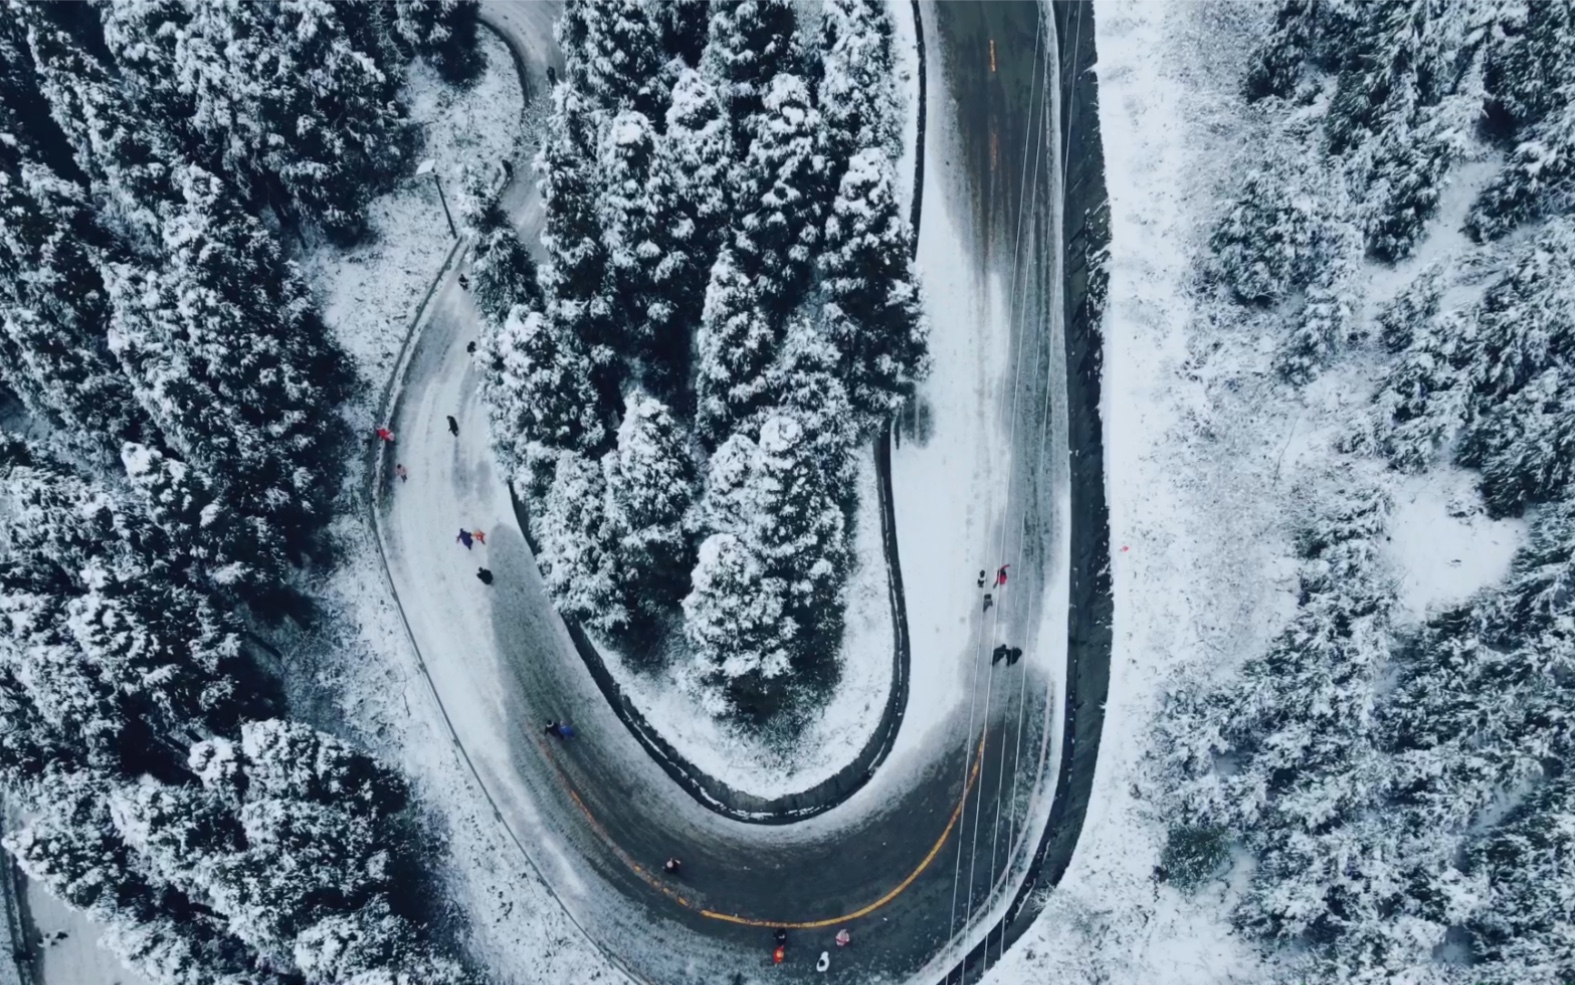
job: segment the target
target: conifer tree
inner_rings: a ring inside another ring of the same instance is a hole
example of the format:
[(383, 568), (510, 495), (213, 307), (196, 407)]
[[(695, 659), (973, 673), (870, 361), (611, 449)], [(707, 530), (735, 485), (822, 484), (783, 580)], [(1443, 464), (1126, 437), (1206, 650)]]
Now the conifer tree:
[(826, 331), (841, 354), (842, 375), (852, 404), (860, 414), (874, 420), (888, 415), (912, 394), (916, 382), (928, 373), (927, 334), (917, 276), (909, 256), (913, 235), (896, 204), (889, 159), (876, 149), (861, 150), (849, 163), (826, 225), (825, 248), (818, 259), (827, 301), (824, 317)]
[(327, 519), (334, 488), (328, 463), (333, 453), (331, 406), (343, 392), (344, 374), (337, 352), (329, 346), (300, 273), (283, 256), (276, 240), (257, 220), (242, 212), (215, 177), (189, 167), (178, 176), (184, 204), (164, 225), (165, 266), (155, 271), (126, 265), (114, 267), (107, 285), (112, 308), (110, 345), (133, 384), (136, 399), (161, 430), (168, 448), (225, 490), (226, 507), (274, 524), (291, 551), (303, 550)]
[(528, 310), (540, 312), (544, 306), (536, 265), (526, 245), (510, 226), (500, 225), (489, 230), (477, 241), (471, 266), (472, 293), (478, 308), (488, 321), (501, 326), (516, 305), (524, 305)]
[(700, 546), (690, 594), (683, 600), (685, 634), (694, 651), (694, 660), (703, 677), (720, 690), (733, 708), (755, 703), (790, 670), (792, 647), (799, 627), (787, 612), (785, 585), (765, 575), (760, 562), (737, 535), (725, 532), (711, 535)]
[(666, 133), (658, 148), (658, 210), (663, 215), (676, 215), (675, 223), (693, 226), (687, 238), (694, 256), (710, 263), (719, 247), (721, 234), (731, 221), (735, 154), (727, 110), (719, 98), (715, 87), (701, 72), (690, 69), (678, 75), (666, 115)]
[[(75, 446), (103, 459), (123, 440), (139, 437), (145, 425), (107, 344), (108, 307), (100, 271), (103, 241), (83, 189), (60, 178), (42, 164), (23, 157), (24, 141), (0, 144), (0, 276), (0, 375), (33, 414), (58, 426)], [(17, 119), (5, 102), (0, 100), (0, 127), (6, 134), (18, 135)]]
[(797, 35), (796, 17), (790, 0), (742, 0), (733, 4), (713, 4), (701, 68), (713, 80), (733, 122), (733, 139), (741, 154), (746, 154), (759, 129), (752, 118), (765, 111), (764, 102), (774, 78), (780, 74), (795, 74), (805, 70), (806, 57)]
[(732, 252), (724, 249), (712, 268), (697, 343), (697, 425), (702, 435), (714, 445), (724, 439), (736, 424), (764, 405), (768, 390), (767, 372), (776, 355), (780, 335), (764, 312), (759, 287), (735, 262)]
[(878, 0), (829, 0), (821, 8), (818, 48), (822, 54), (823, 73), (817, 86), (817, 103), (824, 121), (826, 152), (834, 176), (839, 176), (857, 151), (871, 149), (888, 162), (899, 157), (900, 117), (894, 81), (896, 73), (892, 49), (893, 28), (886, 5)]
[(685, 434), (661, 401), (636, 392), (630, 399), (608, 475), (612, 522), (618, 536), (618, 568), (623, 590), (632, 603), (654, 616), (668, 609), (683, 596), (693, 553), (682, 525), (695, 501), (697, 481)]
[(762, 297), (773, 317), (781, 318), (802, 300), (822, 238), (823, 224), (832, 189), (820, 143), (820, 120), (804, 81), (794, 74), (773, 75), (763, 96), (761, 111), (753, 116), (748, 151), (740, 166), (740, 182), (733, 245), (738, 265), (745, 275), (759, 281)]
[(560, 613), (602, 633), (614, 635), (628, 628), (630, 615), (617, 568), (618, 542), (608, 497), (606, 470), (602, 461), (566, 450), (557, 455), (555, 473), (533, 527), (539, 543), (538, 559), (546, 585)]
[(461, 84), (474, 80), (482, 66), (477, 40), (479, 24), (479, 0), (394, 0), (394, 22), (399, 38), (417, 54), (431, 61), (445, 80)]

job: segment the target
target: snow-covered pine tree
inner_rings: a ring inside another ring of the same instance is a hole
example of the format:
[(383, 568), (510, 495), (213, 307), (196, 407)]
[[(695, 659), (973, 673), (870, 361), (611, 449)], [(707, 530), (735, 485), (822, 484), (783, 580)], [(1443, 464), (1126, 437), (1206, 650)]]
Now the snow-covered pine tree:
[(27, 825), (6, 835), (5, 844), (25, 873), (57, 898), (104, 927), (103, 941), (126, 965), (156, 985), (285, 985), (287, 978), (274, 972), (256, 969), (237, 941), (227, 935), (222, 922), (178, 893), (161, 892), (135, 871), (129, 850), (114, 828), (104, 794), (115, 784), (112, 776), (84, 771), (51, 771), (28, 802), (35, 814)]
[(855, 154), (864, 149), (873, 149), (888, 165), (900, 155), (899, 108), (895, 84), (896, 73), (892, 47), (893, 28), (886, 4), (880, 0), (829, 0), (821, 7), (819, 42), (823, 71), (817, 87), (817, 103), (822, 116), (825, 152), (835, 180)]
[(736, 534), (722, 532), (710, 535), (700, 546), (690, 594), (683, 601), (685, 635), (693, 649), (695, 665), (703, 680), (720, 692), (725, 710), (756, 713), (770, 705), (769, 695), (790, 671), (799, 626), (787, 612), (786, 587), (780, 580), (765, 576), (761, 563)]
[(784, 318), (802, 299), (810, 278), (833, 188), (820, 142), (822, 125), (802, 77), (781, 72), (769, 79), (759, 112), (750, 117), (751, 138), (746, 155), (740, 163), (733, 246), (737, 264), (747, 277), (758, 281), (761, 297), (773, 318)]
[(1274, 29), (1253, 57), (1244, 85), (1249, 98), (1292, 95), (1303, 79), (1302, 64), (1308, 60), (1337, 76), (1337, 86), (1324, 121), (1328, 150), (1350, 178), (1367, 251), (1379, 260), (1392, 261), (1411, 254), (1425, 221), (1436, 212), (1440, 189), (1449, 169), (1466, 148), (1482, 109), (1481, 42), (1498, 13), (1488, 5), (1469, 7), (1432, 0), (1389, 0), (1353, 5), (1284, 0)]
[(52, 734), (85, 761), (104, 767), (125, 763), (146, 767), (166, 757), (170, 739), (230, 726), (248, 701), (236, 688), (241, 631), (234, 619), (215, 607), (181, 569), (154, 552), (162, 546), (147, 517), (103, 487), (85, 481), (13, 438), (0, 445), (4, 507), (0, 514), (0, 600), (12, 631), (0, 639), (0, 661)]
[(706, 0), (668, 0), (655, 6), (651, 13), (660, 30), (663, 50), (670, 56), (680, 58), (686, 66), (693, 68), (700, 64), (709, 31), (711, 4)]
[(1506, 135), (1511, 154), (1506, 168), (1475, 202), (1466, 228), (1479, 238), (1499, 238), (1524, 220), (1567, 206), (1572, 192), (1571, 181), (1575, 176), (1575, 48), (1568, 42), (1575, 30), (1575, 14), (1568, 5), (1555, 3), (1509, 4), (1501, 12), (1502, 23), (1488, 37), (1484, 68), (1490, 117)]
[(532, 529), (539, 544), (537, 558), (547, 588), (560, 613), (602, 634), (615, 635), (629, 627), (630, 616), (617, 564), (619, 548), (608, 495), (607, 469), (601, 460), (570, 451), (558, 452), (555, 473), (538, 515), (532, 517)]
[(917, 275), (910, 258), (913, 234), (896, 202), (889, 156), (882, 150), (868, 148), (857, 153), (848, 164), (826, 224), (825, 243), (818, 260), (827, 303), (823, 314), (824, 330), (841, 354), (842, 377), (854, 409), (871, 424), (889, 415), (912, 395), (916, 382), (928, 374), (927, 329)]
[(741, 269), (730, 250), (723, 249), (712, 268), (697, 340), (698, 362), (696, 377), (696, 422), (699, 432), (712, 446), (723, 440), (738, 423), (766, 404), (769, 382), (766, 375), (777, 354), (779, 331), (764, 311), (758, 283)]
[[(432, 955), (410, 945), (409, 932), (389, 934), (388, 897), (400, 853), (396, 814), (405, 799), (401, 781), (373, 760), (304, 725), (268, 720), (244, 724), (238, 742), (218, 738), (193, 745), (188, 766), (202, 784), (172, 785), (148, 777), (120, 787), (109, 800), (115, 830), (132, 851), (132, 862), (152, 884), (171, 888), (222, 919), (226, 930), (265, 966), (288, 970), (296, 964), (296, 940), (326, 919), (337, 922), (340, 937), (365, 914), (369, 932), (414, 953), (392, 953), (376, 948), (363, 949), (361, 968), (341, 955), (337, 962), (350, 979), (380, 974), (394, 981), (408, 958), (430, 966)], [(316, 961), (334, 960), (320, 950), (320, 934), (312, 954)], [(450, 966), (444, 981), (461, 979), (458, 969)]]
[(669, 211), (671, 197), (661, 185), (668, 175), (657, 166), (657, 136), (644, 115), (627, 109), (609, 121), (601, 149), (602, 190), (598, 204), (599, 220), (608, 260), (608, 297), (612, 320), (623, 325), (642, 362), (646, 386), (673, 403), (682, 398), (689, 383), (690, 323), (681, 320), (697, 312), (702, 278), (689, 253), (692, 231), (681, 216)]
[(372, 52), (359, 50), (337, 7), (326, 0), (287, 0), (266, 6), (234, 0), (122, 0), (106, 8), (105, 37), (146, 112), (169, 128), (200, 166), (225, 175), (259, 202), (292, 200), (301, 218), (319, 225), (338, 239), (352, 240), (364, 233), (364, 206), (374, 192), (401, 170), (407, 157), (405, 112), (397, 99), (397, 66), (379, 65)]
[(1562, 983), (1575, 973), (1575, 941), (1570, 933), (1569, 873), (1575, 868), (1575, 777), (1566, 769), (1541, 781), (1505, 822), (1467, 848), (1466, 865), (1486, 883), (1488, 897), (1467, 926), (1472, 942), (1473, 972), (1482, 981), (1500, 985), (1521, 982)]
[(1411, 346), (1416, 331), (1428, 324), (1439, 315), (1444, 287), (1444, 267), (1436, 263), (1428, 266), (1380, 310), (1376, 318), (1379, 340), (1389, 352), (1399, 352)]
[[(617, 390), (622, 367), (614, 365), (616, 355), (629, 351), (626, 327), (615, 323), (606, 287), (608, 260), (598, 221), (597, 202), (599, 183), (595, 172), (599, 120), (586, 98), (565, 78), (555, 89), (544, 144), (536, 159), (545, 216), (542, 240), (547, 259), (539, 274), (546, 301), (546, 316), (562, 331), (572, 333), (586, 345), (597, 372), (598, 391), (608, 403)], [(560, 28), (572, 22), (567, 18), (560, 22)]]
[(608, 118), (628, 109), (637, 112), (659, 125), (671, 80), (663, 65), (666, 61), (661, 30), (654, 17), (654, 5), (645, 0), (566, 0), (558, 38), (565, 54), (566, 78)]
[(1373, 719), (1386, 659), (1394, 594), (1384, 575), (1380, 552), (1391, 502), (1380, 489), (1358, 484), (1336, 490), (1305, 529), (1297, 546), (1303, 558), (1297, 615), (1264, 656), (1249, 661), (1238, 680), (1225, 690), (1192, 695), (1166, 716), (1161, 742), (1180, 782), (1175, 814), (1186, 822), (1227, 827), (1254, 853), (1258, 865), (1236, 919), (1264, 936), (1323, 946), (1395, 902), (1397, 873), (1378, 845), (1363, 842), (1358, 832), (1386, 789)]
[(780, 74), (796, 74), (805, 71), (807, 58), (798, 37), (795, 12), (791, 0), (741, 0), (737, 3), (712, 5), (707, 42), (702, 60), (702, 69), (715, 84), (732, 120), (733, 140), (741, 156), (746, 155), (760, 128), (752, 121), (756, 115), (765, 112), (764, 101), (774, 78)]
[(217, 177), (185, 167), (175, 176), (184, 202), (163, 225), (165, 264), (155, 271), (122, 264), (112, 268), (107, 284), (112, 310), (110, 345), (132, 383), (137, 400), (162, 431), (166, 447), (224, 491), (225, 507), (274, 524), (292, 553), (306, 549), (328, 518), (334, 490), (332, 408), (346, 385), (342, 360), (322, 328), (301, 275), (284, 257), (276, 239), (259, 221), (243, 212)]
[[(1470, 397), (1466, 370), (1475, 351), (1473, 322), (1453, 312), (1408, 323), (1405, 330), (1409, 337), (1400, 359), (1391, 366), (1374, 397), (1368, 433), (1352, 444), (1352, 450), (1376, 451), (1384, 456), (1393, 468), (1405, 472), (1423, 472), (1459, 430)], [(1395, 322), (1382, 323), (1386, 333)], [(1406, 306), (1403, 298), (1396, 307)]]
[(684, 596), (694, 552), (684, 532), (684, 521), (696, 499), (697, 481), (686, 432), (659, 400), (637, 392), (630, 396), (608, 475), (611, 522), (618, 539), (617, 564), (619, 579), (630, 605), (655, 618), (668, 610)]
[(1308, 383), (1340, 352), (1344, 350), (1353, 339), (1355, 320), (1349, 295), (1350, 289), (1337, 274), (1320, 275), (1319, 282), (1309, 287), (1294, 331), (1277, 354), (1276, 362), (1279, 372), (1289, 381), (1298, 385)]
[(688, 522), (689, 527), (703, 536), (718, 532), (737, 534), (743, 531), (748, 505), (743, 498), (756, 450), (755, 442), (742, 430), (733, 433), (715, 449), (707, 463), (705, 489)]
[(1330, 182), (1316, 180), (1320, 163), (1294, 150), (1272, 145), (1266, 158), (1242, 178), (1242, 190), (1209, 239), (1216, 275), (1245, 303), (1274, 303), (1311, 283), (1333, 258), (1335, 239), (1330, 229), (1340, 221), (1337, 194)]
[(145, 446), (129, 443), (123, 447), (121, 457), (127, 481), (138, 496), (143, 510), (162, 536), (155, 553), (191, 583), (228, 602), (247, 602), (266, 613), (289, 560), (280, 533), (261, 517), (243, 515), (226, 509), (220, 488), (180, 460)]
[(813, 642), (839, 639), (842, 612), (840, 595), (849, 564), (846, 522), (836, 491), (821, 468), (809, 435), (797, 418), (780, 414), (767, 418), (760, 428), (755, 457), (743, 496), (749, 510), (742, 538), (749, 551), (761, 564), (765, 577), (780, 580), (784, 586), (785, 613), (802, 627), (795, 641), (795, 656), (805, 656)]
[(558, 450), (597, 451), (606, 440), (592, 383), (592, 365), (580, 340), (536, 311), (517, 304), (487, 346), (491, 359), (484, 379), (495, 446), (506, 469), (526, 475), (524, 487), (533, 498), (544, 494), (558, 466)]
[(29, 147), (8, 100), (0, 99), (0, 131), (13, 138), (0, 144), (0, 320), (0, 377), (36, 417), (51, 422), (74, 446), (102, 460), (108, 458), (121, 441), (141, 437), (145, 423), (107, 346), (108, 308), (99, 267), (105, 238), (97, 228), (85, 190), (61, 178), (41, 163), (22, 156)]
[[(767, 373), (770, 403), (747, 429), (758, 434), (764, 417), (785, 411), (801, 423), (820, 471), (841, 502), (849, 502), (854, 485), (852, 454), (864, 435), (843, 381), (846, 371), (841, 352), (830, 340), (828, 332), (807, 313), (796, 314), (789, 320), (779, 356)], [(834, 308), (828, 304), (821, 315), (824, 320), (833, 317)]]
[(1575, 406), (1569, 397), (1571, 377), (1575, 375), (1575, 232), (1575, 225), (1561, 221), (1550, 224), (1536, 240), (1524, 246), (1501, 279), (1490, 286), (1476, 310), (1476, 349), (1471, 364), (1471, 401), (1456, 458), (1461, 464), (1482, 469), (1482, 490), (1491, 514), (1517, 514), (1526, 504), (1562, 497), (1575, 464)]
[[(473, 80), (481, 70), (483, 63), (478, 50), (479, 0), (394, 0), (393, 19), (399, 37), (412, 51), (431, 62), (447, 81), (462, 84)], [(382, 65), (383, 71), (388, 72), (393, 66)]]
[(168, 167), (176, 154), (128, 103), (110, 69), (77, 38), (56, 22), (70, 7), (39, 3), (15, 4), (7, 11), (25, 24), (30, 52), (51, 116), (65, 135), (77, 167), (91, 180), (93, 196), (107, 225), (133, 247), (149, 253), (157, 252), (160, 208), (171, 199)]
[(536, 265), (526, 245), (509, 225), (503, 224), (486, 231), (477, 242), (471, 263), (472, 295), (478, 308), (488, 321), (498, 326), (503, 325), (515, 305), (524, 305), (527, 309), (538, 312), (544, 309), (544, 300), (539, 283)]
[[(684, 70), (675, 82), (666, 116), (666, 133), (658, 148), (657, 168), (661, 178), (655, 189), (660, 214), (677, 216), (673, 223), (689, 223), (693, 227), (687, 238), (694, 257), (706, 263), (713, 261), (722, 234), (732, 219), (732, 201), (735, 160), (729, 117), (714, 85), (700, 71)], [(687, 318), (680, 314), (679, 321), (693, 321), (693, 312)]]

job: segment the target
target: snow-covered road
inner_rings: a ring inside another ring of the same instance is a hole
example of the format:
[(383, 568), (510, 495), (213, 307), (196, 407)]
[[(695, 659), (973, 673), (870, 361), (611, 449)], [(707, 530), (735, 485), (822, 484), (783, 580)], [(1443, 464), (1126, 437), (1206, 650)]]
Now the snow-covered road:
[[(377, 508), (378, 530), (402, 610), (449, 724), (509, 831), (583, 927), (640, 977), (671, 982), (703, 972), (749, 971), (766, 954), (769, 925), (798, 924), (795, 949), (817, 952), (847, 923), (859, 945), (838, 964), (901, 978), (949, 962), (953, 934), (990, 925), (1031, 854), (1048, 807), (1055, 690), (1065, 657), (1065, 447), (1056, 309), (1052, 184), (1053, 44), (1037, 30), (1036, 4), (996, 18), (926, 12), (932, 113), (955, 107), (960, 122), (933, 118), (926, 137), (925, 206), (919, 260), (929, 291), (937, 369), (894, 461), (898, 527), (913, 636), (913, 698), (893, 756), (872, 782), (841, 807), (805, 823), (772, 829), (726, 821), (693, 801), (644, 752), (599, 694), (546, 595), (488, 445), (478, 372), (464, 346), (477, 335), (477, 314), (452, 270), (438, 287), (405, 371)], [(486, 12), (536, 74), (552, 52), (546, 4), (488, 3)], [(504, 196), (511, 215), (533, 243), (541, 215), (530, 181), (516, 181)], [(982, 612), (974, 573), (1011, 563), (1009, 586), (990, 613)], [(989, 663), (997, 640), (1025, 647), (1027, 658), (1015, 668)], [(542, 734), (545, 720), (572, 718), (581, 735), (567, 745)], [(686, 861), (682, 885), (656, 874), (662, 858), (676, 854)], [(460, 529), (485, 531), (485, 542), (468, 549), (455, 541)], [(789, 962), (785, 974), (812, 977), (808, 960)], [(494, 572), (490, 587), (475, 576), (481, 566)]]

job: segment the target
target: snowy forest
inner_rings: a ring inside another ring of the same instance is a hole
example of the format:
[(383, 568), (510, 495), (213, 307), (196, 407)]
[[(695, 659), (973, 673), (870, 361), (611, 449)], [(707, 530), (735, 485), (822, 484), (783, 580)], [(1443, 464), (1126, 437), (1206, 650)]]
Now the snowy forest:
[(478, 249), (476, 297), (486, 320), (487, 389), (496, 451), (525, 502), (542, 572), (559, 612), (645, 660), (688, 660), (713, 713), (760, 722), (770, 717), (803, 681), (835, 677), (856, 502), (853, 462), (927, 372), (926, 329), (911, 253), (913, 232), (895, 194), (900, 124), (889, 13), (881, 0), (829, 0), (804, 21), (789, 0), (606, 4), (568, 0), (557, 30), (567, 67), (553, 90), (537, 168), (546, 214), (541, 268), (508, 228), (493, 229)]
[[(1575, 9), (1564, 3), (1286, 0), (1241, 83), (1268, 135), (1261, 158), (1217, 223), (1199, 282), (1275, 350), (1284, 386), (1298, 388), (1359, 365), (1374, 395), (1337, 443), (1342, 457), (1323, 484), (1303, 490), (1294, 617), (1239, 673), (1195, 675), (1173, 687), (1159, 724), (1155, 769), (1166, 794), (1157, 808), (1172, 826), (1160, 876), (1189, 891), (1233, 871), (1246, 881), (1233, 915), (1236, 928), (1277, 959), (1278, 982), (1559, 985), (1574, 980), (1575, 756), (1575, 123)], [(1385, 546), (1394, 505), (1384, 477), (1452, 467), (1472, 470), (1478, 492), (1451, 505), (1458, 513), (1523, 518), (1529, 529), (1506, 580), (1415, 621), (1401, 620)], [(1472, 194), (1463, 224), (1438, 228), (1442, 204), (1451, 190)], [(1374, 280), (1405, 270), (1409, 280), (1379, 303), (1369, 303)], [(1430, 237), (1459, 239), (1459, 250), (1427, 252)], [(1465, 186), (1468, 165), (1486, 177)]]
[(21, 823), (4, 842), (31, 879), (102, 927), (109, 947), (154, 985), (468, 981), (468, 974), (424, 937), (406, 782), (340, 739), (291, 718), (265, 642), (269, 628), (311, 609), (299, 579), (333, 561), (328, 521), (347, 508), (340, 481), (350, 449), (338, 407), (359, 382), (324, 325), (292, 250), (310, 239), (349, 244), (367, 236), (366, 203), (413, 165), (420, 144), (398, 95), (407, 65), (419, 57), (456, 85), (476, 73), (477, 4), (472, 0), (329, 3), (318, 0), (112, 0), (91, 4), (6, 1), (0, 8), (0, 396), (6, 423), (0, 445), (0, 783)]

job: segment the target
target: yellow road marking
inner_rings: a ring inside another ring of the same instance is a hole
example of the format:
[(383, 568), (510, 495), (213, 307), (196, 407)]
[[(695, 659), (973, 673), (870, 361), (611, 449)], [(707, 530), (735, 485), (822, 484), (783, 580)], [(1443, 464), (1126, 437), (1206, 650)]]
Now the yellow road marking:
[(969, 793), (980, 773), (986, 743), (980, 740), (978, 753), (958, 802), (940, 836), (914, 870), (895, 887), (877, 900), (849, 914), (815, 921), (786, 921), (757, 919), (705, 909), (679, 894), (656, 878), (618, 845), (571, 786), (567, 776), (557, 764), (548, 745), (538, 738), (537, 743), (553, 767), (571, 798), (584, 815), (594, 831), (624, 864), (651, 886), (680, 905), (706, 918), (743, 926), (797, 929), (816, 929), (847, 922), (866, 916), (888, 904), (906, 890), (928, 867), (939, 853), (957, 824)]

